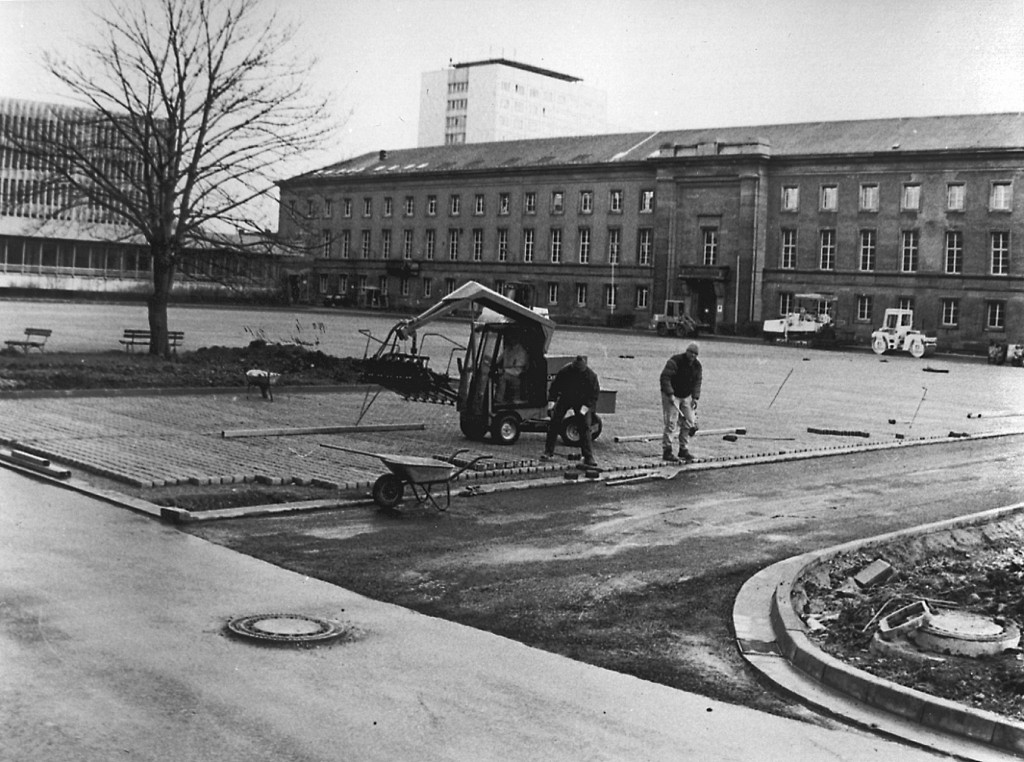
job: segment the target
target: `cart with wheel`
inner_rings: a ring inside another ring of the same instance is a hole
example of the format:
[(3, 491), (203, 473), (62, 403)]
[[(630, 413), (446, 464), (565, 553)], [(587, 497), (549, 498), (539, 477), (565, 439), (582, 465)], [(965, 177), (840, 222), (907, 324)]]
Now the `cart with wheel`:
[[(487, 454), (478, 456), (459, 467), (450, 462), (435, 458), (405, 455), (377, 453), (321, 442), (321, 447), (377, 458), (389, 469), (389, 473), (381, 475), (374, 483), (372, 490), (373, 499), (382, 508), (394, 508), (403, 498), (405, 485), (409, 486), (417, 502), (421, 504), (428, 502), (439, 511), (444, 512), (450, 507), (451, 497), (450, 485), (458, 476), (481, 460), (491, 457)], [(443, 507), (439, 501), (440, 495), (435, 497), (433, 489), (444, 484), (445, 491)], [(453, 454), (452, 459), (467, 450), (463, 448)]]

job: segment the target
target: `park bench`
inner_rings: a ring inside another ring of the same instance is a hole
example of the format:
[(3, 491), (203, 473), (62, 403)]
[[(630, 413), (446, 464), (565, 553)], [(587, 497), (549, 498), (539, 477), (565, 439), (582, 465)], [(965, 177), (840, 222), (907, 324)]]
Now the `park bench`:
[[(126, 351), (134, 351), (134, 347), (140, 345), (149, 346), (151, 342), (151, 331), (142, 329), (124, 329), (123, 335), (119, 342), (124, 346)], [(177, 347), (183, 343), (184, 339), (184, 331), (168, 331), (168, 343), (172, 352), (176, 353)]]
[(30, 327), (24, 329), (24, 339), (8, 340), (5, 342), (9, 348), (19, 348), (27, 354), (30, 349), (34, 348), (42, 352), (47, 340), (52, 333), (51, 329), (34, 328)]

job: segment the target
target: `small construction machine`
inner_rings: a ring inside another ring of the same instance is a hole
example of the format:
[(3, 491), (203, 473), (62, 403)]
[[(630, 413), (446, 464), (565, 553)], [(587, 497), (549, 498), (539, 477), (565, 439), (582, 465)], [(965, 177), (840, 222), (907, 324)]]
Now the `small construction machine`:
[(763, 338), (767, 341), (785, 341), (814, 342), (822, 333), (831, 334), (834, 330), (832, 323), (831, 308), (835, 300), (834, 294), (813, 293), (795, 294), (794, 301), (796, 308), (779, 318), (764, 321), (762, 331)]
[(889, 351), (905, 351), (917, 359), (936, 353), (937, 338), (926, 336), (923, 331), (913, 328), (913, 310), (890, 308), (885, 311), (883, 326), (871, 333), (871, 345), (874, 352), (881, 355)]
[(686, 312), (686, 304), (684, 300), (665, 300), (664, 313), (655, 313), (650, 320), (649, 328), (656, 331), (659, 336), (673, 335), (681, 338), (686, 337), (695, 337), (699, 335), (699, 323)]
[[(364, 357), (362, 380), (396, 392), (406, 399), (455, 405), (460, 414), (460, 430), (470, 440), (483, 440), (489, 433), (495, 443), (509, 445), (517, 441), (522, 431), (546, 432), (550, 424), (560, 426), (559, 434), (565, 444), (576, 447), (581, 441), (572, 416), (555, 423), (546, 416), (547, 388), (556, 373), (575, 357), (546, 355), (555, 325), (550, 319), (471, 280), (416, 317), (401, 320), (391, 329), (374, 354)], [(456, 345), (449, 355), (448, 368), (443, 374), (431, 370), (417, 333), (426, 324), (465, 308), (473, 308), (468, 346)], [(598, 413), (614, 413), (615, 392), (602, 392), (592, 421), (591, 438), (599, 436), (603, 425)], [(451, 378), (451, 359), (462, 350), (464, 354), (457, 358), (458, 379)]]

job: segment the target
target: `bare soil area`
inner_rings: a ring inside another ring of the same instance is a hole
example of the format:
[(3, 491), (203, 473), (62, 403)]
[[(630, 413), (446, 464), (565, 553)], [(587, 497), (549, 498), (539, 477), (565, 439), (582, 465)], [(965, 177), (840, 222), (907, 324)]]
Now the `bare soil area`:
[[(1024, 653), (1019, 646), (993, 656), (979, 658), (933, 653), (928, 661), (902, 655), (891, 655), (870, 647), (880, 619), (916, 601), (926, 601), (934, 612), (954, 610), (984, 615), (998, 624), (1024, 624), (1024, 521), (1017, 517), (988, 527), (963, 530), (939, 537), (896, 544), (838, 557), (806, 577), (794, 592), (794, 605), (815, 630), (809, 636), (827, 653), (873, 675), (934, 695), (1024, 722)], [(895, 573), (885, 582), (863, 589), (849, 579), (878, 558), (892, 564)]]

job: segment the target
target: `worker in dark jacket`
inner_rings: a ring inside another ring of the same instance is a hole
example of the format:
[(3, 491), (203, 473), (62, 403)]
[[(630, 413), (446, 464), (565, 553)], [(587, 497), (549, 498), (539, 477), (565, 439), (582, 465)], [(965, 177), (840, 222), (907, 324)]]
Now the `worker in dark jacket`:
[[(664, 426), (662, 439), (663, 449), (663, 460), (674, 463), (683, 461), (692, 462), (693, 458), (688, 448), (688, 441), (696, 431), (695, 411), (701, 394), (702, 366), (698, 359), (699, 347), (696, 343), (690, 343), (684, 353), (670, 357), (660, 376), (660, 388), (662, 400)], [(674, 441), (678, 438), (679, 445), (678, 457), (673, 451)]]
[(579, 355), (569, 364), (559, 370), (549, 387), (547, 408), (551, 419), (547, 431), (545, 451), (542, 460), (550, 460), (554, 458), (556, 440), (564, 417), (570, 409), (574, 412), (576, 426), (580, 436), (580, 444), (585, 466), (597, 467), (592, 451), (591, 428), (592, 416), (597, 403), (600, 387), (597, 376), (587, 365), (586, 357)]

